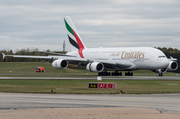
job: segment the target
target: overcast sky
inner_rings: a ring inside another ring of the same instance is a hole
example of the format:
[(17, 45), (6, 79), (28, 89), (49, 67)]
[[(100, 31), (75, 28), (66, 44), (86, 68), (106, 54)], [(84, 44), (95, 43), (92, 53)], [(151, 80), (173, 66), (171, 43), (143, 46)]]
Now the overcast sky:
[(0, 0), (0, 50), (11, 50), (16, 51), (17, 49), (28, 48), (32, 49), (37, 48), (40, 50), (45, 50), (49, 49), (52, 51), (62, 51), (62, 44), (65, 39), (67, 45), (66, 50), (70, 51), (70, 47), (68, 43), (67, 35), (63, 19), (64, 16), (70, 16), (74, 23), (86, 47), (127, 47), (136, 46), (144, 47), (142, 46), (155, 47), (171, 47), (180, 49), (180, 0)]

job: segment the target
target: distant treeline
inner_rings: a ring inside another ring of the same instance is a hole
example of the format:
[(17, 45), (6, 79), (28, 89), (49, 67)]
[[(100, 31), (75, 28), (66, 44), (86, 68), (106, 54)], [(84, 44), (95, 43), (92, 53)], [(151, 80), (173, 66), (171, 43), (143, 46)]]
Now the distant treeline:
[[(27, 49), (23, 49), (19, 50), (15, 53), (12, 52), (12, 50), (4, 50), (0, 51), (1, 55), (2, 53), (2, 52), (7, 55), (31, 55), (42, 56), (46, 56), (49, 54), (37, 52), (39, 51), (37, 48), (32, 50), (31, 51), (28, 47)], [(173, 49), (174, 48), (170, 48), (162, 47), (164, 48), (157, 47), (157, 49), (159, 49), (163, 52), (164, 52), (167, 57), (170, 58), (170, 56), (174, 58), (177, 58), (178, 66), (180, 66), (180, 50), (179, 50), (175, 48)], [(1, 62), (40, 62), (43, 60), (41, 59), (36, 59), (24, 58), (20, 58), (6, 57), (3, 59), (2, 57), (4, 56), (0, 55)], [(67, 52), (63, 52), (53, 51), (55, 53), (64, 53), (64, 54)], [(174, 72), (176, 72), (180, 73), (180, 68), (179, 68)], [(44, 52), (52, 52), (48, 49), (48, 50)]]
[(165, 55), (169, 58), (170, 58), (170, 56), (177, 59), (178, 66), (179, 66), (177, 70), (174, 72), (180, 73), (180, 67), (179, 69), (180, 65), (180, 50), (179, 50), (175, 48), (173, 49), (174, 48), (170, 48), (162, 47), (164, 48), (157, 47), (157, 49), (159, 49), (163, 52), (164, 52)]

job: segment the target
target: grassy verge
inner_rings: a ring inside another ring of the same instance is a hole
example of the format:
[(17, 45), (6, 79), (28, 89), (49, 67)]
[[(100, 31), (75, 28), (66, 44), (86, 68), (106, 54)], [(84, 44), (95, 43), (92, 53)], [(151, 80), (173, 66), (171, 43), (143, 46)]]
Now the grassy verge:
[(0, 80), (0, 92), (4, 92), (21, 93), (50, 93), (52, 89), (54, 93), (67, 94), (119, 94), (121, 90), (125, 93), (128, 94), (146, 94), (173, 93), (180, 93), (180, 81), (176, 81), (166, 80), (162, 81), (154, 80), (150, 80), (146, 81), (142, 80), (105, 80), (101, 82), (115, 82), (117, 85), (117, 89), (89, 89), (88, 87), (88, 83), (91, 82), (97, 82), (97, 80)]
[[(92, 73), (91, 72), (86, 71), (88, 70), (80, 69), (69, 69), (71, 68), (63, 69), (56, 69), (52, 67), (51, 63), (45, 62), (44, 63), (38, 62), (0, 62), (0, 73), (3, 74), (63, 74), (65, 75), (70, 74), (74, 75), (72, 74), (81, 75), (86, 75), (86, 73), (90, 74)], [(46, 68), (44, 73), (37, 73), (33, 70), (37, 67), (40, 67), (38, 66)], [(93, 73), (92, 74), (96, 74), (97, 73)]]
[[(88, 71), (85, 69), (73, 69), (69, 68), (65, 69), (56, 69), (51, 66), (51, 63), (45, 62), (44, 63), (38, 62), (0, 62), (0, 75), (1, 77), (6, 76), (19, 76), (25, 74), (30, 74), (32, 76), (36, 74), (40, 75), (40, 76), (48, 74), (57, 76), (64, 75), (85, 75), (89, 76), (93, 75), (97, 75), (97, 73), (92, 72)], [(133, 71), (135, 77), (136, 76), (157, 76), (157, 73), (151, 72), (153, 71), (145, 70), (136, 70), (138, 71)], [(39, 66), (44, 67), (45, 67), (45, 72), (43, 73), (35, 73), (34, 69)], [(176, 73), (168, 72), (163, 74), (165, 76), (180, 76), (180, 74)], [(126, 72), (122, 72), (124, 76), (125, 73)], [(12, 75), (14, 74), (20, 74), (18, 75)]]

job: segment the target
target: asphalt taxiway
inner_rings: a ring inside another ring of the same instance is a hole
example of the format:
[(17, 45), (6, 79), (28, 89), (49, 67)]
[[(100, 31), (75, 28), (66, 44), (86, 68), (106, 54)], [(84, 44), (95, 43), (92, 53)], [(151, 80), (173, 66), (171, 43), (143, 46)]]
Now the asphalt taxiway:
[(113, 95), (85, 95), (65, 94), (31, 94), (11, 93), (0, 93), (0, 110), (12, 110), (19, 109), (50, 108), (144, 108), (155, 109), (161, 112), (171, 112), (175, 113), (180, 114), (180, 94), (140, 94), (142, 95), (130, 94), (132, 95), (127, 94), (119, 95), (121, 94)]
[[(155, 76), (129, 76), (115, 77), (111, 77), (105, 76), (107, 77), (102, 77), (103, 80), (110, 80), (110, 79), (114, 80), (112, 79), (117, 80), (180, 80), (180, 77), (176, 76), (165, 76), (161, 77)], [(76, 77), (64, 77), (60, 76), (56, 77), (28, 77), (23, 76), (19, 77), (0, 77), (0, 79), (41, 79), (41, 80), (45, 79), (43, 80), (48, 79), (52, 79), (56, 80), (54, 79), (61, 80), (65, 79), (68, 80), (74, 80), (72, 79), (76, 80), (78, 79), (81, 80), (87, 80), (85, 79), (91, 80), (95, 80), (98, 78), (96, 77), (81, 77), (83, 76), (79, 77), (75, 76)]]

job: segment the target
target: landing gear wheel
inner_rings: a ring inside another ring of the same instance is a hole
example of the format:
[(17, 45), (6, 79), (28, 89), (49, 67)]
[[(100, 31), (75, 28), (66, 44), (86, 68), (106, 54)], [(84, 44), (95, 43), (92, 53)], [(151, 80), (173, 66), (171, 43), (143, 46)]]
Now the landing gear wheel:
[(120, 71), (119, 75), (122, 76), (122, 73)]
[(133, 76), (133, 73), (127, 72), (126, 71), (125, 76)]
[(98, 72), (98, 76), (122, 76), (122, 73), (117, 71), (111, 73), (109, 72)]
[(163, 76), (163, 74), (161, 73), (159, 73), (158, 76)]

